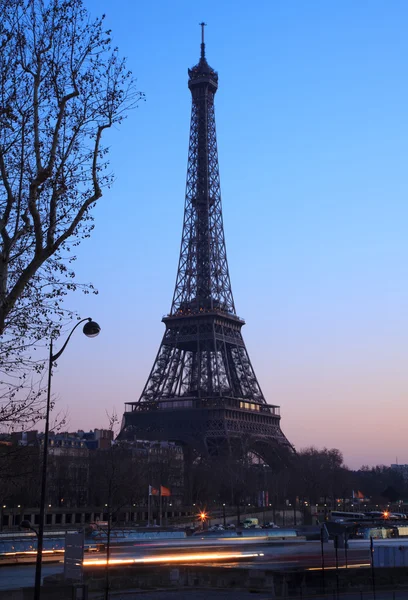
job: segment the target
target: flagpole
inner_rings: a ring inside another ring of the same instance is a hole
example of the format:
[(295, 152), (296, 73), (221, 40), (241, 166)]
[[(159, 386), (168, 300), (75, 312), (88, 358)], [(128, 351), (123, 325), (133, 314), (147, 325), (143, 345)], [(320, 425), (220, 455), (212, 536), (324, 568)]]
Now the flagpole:
[(151, 510), (151, 487), (149, 484), (148, 489), (148, 519), (147, 526), (150, 527), (150, 520), (151, 514), (150, 516)]
[(159, 524), (161, 528), (162, 526), (162, 487), (160, 483), (159, 492), (159, 510), (160, 514), (159, 519)]

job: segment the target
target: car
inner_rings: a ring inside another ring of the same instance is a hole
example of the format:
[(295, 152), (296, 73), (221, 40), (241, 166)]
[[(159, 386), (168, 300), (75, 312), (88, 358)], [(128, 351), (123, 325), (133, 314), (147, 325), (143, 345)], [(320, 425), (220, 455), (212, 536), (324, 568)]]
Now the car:
[(224, 527), (220, 524), (216, 524), (210, 527), (209, 527), (208, 531), (213, 532), (215, 532), (224, 531)]

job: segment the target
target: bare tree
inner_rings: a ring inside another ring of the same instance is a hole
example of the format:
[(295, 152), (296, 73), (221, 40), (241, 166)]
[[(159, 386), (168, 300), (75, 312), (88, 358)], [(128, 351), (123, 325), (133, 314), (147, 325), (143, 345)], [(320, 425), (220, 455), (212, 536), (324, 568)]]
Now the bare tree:
[(6, 445), (0, 444), (0, 504), (18, 504), (28, 506), (33, 506), (39, 489), (39, 450), (38, 446), (21, 446), (16, 442)]
[(44, 406), (43, 407), (41, 380), (35, 384), (27, 384), (23, 376), (21, 379), (18, 375), (13, 379), (9, 378), (8, 382), (0, 382), (0, 430), (4, 430), (8, 431), (33, 427), (42, 418)]
[(333, 504), (336, 498), (343, 498), (351, 493), (350, 484), (350, 473), (347, 467), (343, 462), (343, 456), (341, 451), (335, 448), (329, 449), (327, 448), (319, 449), (312, 446), (302, 449), (298, 454), (298, 460), (294, 466), (295, 468), (292, 474), (292, 495), (306, 500), (311, 504), (318, 502), (321, 498), (329, 499)]
[(33, 354), (36, 346), (51, 335), (56, 335), (68, 316), (63, 303), (66, 294), (79, 288), (86, 293), (94, 291), (92, 285), (82, 285), (76, 282), (71, 262), (75, 259), (74, 250), (81, 240), (90, 236), (93, 226), (92, 209), (101, 197), (103, 188), (111, 185), (114, 175), (108, 170), (107, 149), (102, 143), (103, 133), (121, 122), (143, 95), (136, 90), (134, 79), (111, 42), (110, 32), (104, 29), (104, 16), (92, 21), (81, 0), (0, 0), (0, 182), (0, 374), (10, 388), (19, 388), (34, 370), (40, 371), (43, 363)]

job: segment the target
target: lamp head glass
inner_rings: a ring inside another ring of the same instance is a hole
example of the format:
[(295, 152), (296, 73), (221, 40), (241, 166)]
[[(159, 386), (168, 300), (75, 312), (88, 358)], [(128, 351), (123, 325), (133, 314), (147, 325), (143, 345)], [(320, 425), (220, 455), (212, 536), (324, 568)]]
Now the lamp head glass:
[(99, 325), (94, 321), (91, 320), (86, 323), (85, 324), (83, 328), (83, 332), (86, 336), (91, 338), (95, 337), (100, 333), (101, 329)]

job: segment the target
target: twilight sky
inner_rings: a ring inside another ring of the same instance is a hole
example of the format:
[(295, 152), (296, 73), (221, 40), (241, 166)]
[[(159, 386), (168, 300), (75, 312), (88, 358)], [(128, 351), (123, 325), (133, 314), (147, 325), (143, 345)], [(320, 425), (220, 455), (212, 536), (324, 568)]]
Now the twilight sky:
[(206, 47), (209, 64), (219, 72), (216, 112), (224, 219), (230, 272), (237, 311), (247, 322), (242, 332), (259, 381), (268, 402), (281, 405), (283, 431), (297, 449), (310, 445), (336, 447), (343, 451), (346, 463), (354, 469), (364, 464), (408, 463), (406, 426), (408, 419), (408, 324), (407, 231), (408, 227), (407, 24), (408, 4), (404, 1), (304, 0), (237, 0), (175, 1), (86, 0), (92, 15), (107, 14), (106, 22), (147, 98), (120, 128), (110, 133), (111, 165), (117, 180), (95, 209), (96, 228), (91, 239), (79, 246), (76, 267), (78, 281), (91, 281), (99, 290), (99, 296), (71, 295), (68, 306), (100, 322), (102, 334), (92, 341), (76, 333), (55, 372), (52, 385), (61, 409), (69, 409), (69, 429), (103, 427), (107, 425), (106, 411), (123, 414), (124, 402), (137, 400), (152, 366), (164, 329), (160, 318), (169, 311), (175, 281), (182, 225), (190, 114), (190, 93), (187, 87), (187, 68), (199, 62), (200, 21), (206, 21)]

